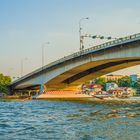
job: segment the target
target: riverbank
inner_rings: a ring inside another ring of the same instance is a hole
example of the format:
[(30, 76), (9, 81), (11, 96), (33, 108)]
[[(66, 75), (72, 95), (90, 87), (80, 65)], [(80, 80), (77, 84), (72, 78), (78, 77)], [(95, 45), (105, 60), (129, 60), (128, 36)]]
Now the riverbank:
[(31, 100), (33, 98), (31, 96), (25, 95), (23, 96), (13, 95), (11, 96), (4, 96), (0, 97), (0, 100), (11, 101), (22, 101)]
[[(57, 97), (49, 98), (50, 97), (46, 98), (38, 98), (34, 100), (42, 100), (55, 101), (59, 101), (66, 102), (64, 101), (77, 102), (89, 103), (104, 104), (140, 104), (140, 97), (136, 97), (124, 98), (107, 98), (101, 99), (94, 97), (89, 97), (89, 95), (85, 96), (87, 97), (81, 97), (77, 98), (73, 97), (65, 98), (67, 97), (62, 98), (61, 96), (61, 98), (59, 97), (55, 98)], [(25, 101), (32, 100), (32, 97), (30, 96), (4, 96), (6, 97), (1, 97), (0, 100), (3, 101)]]
[(93, 97), (89, 97), (85, 98), (50, 98), (36, 99), (38, 100), (42, 100), (57, 101), (64, 101), (79, 102), (91, 103), (102, 104), (140, 104), (140, 97), (133, 98), (133, 97), (122, 99), (118, 98), (114, 98), (110, 99), (111, 98), (105, 99), (101, 99)]
[(45, 100), (62, 101), (70, 101), (79, 102), (77, 101), (83, 102), (87, 102), (100, 103), (98, 104), (103, 103), (107, 103), (111, 104), (109, 103), (122, 104), (134, 104), (132, 103), (140, 104), (140, 96), (136, 97), (120, 98), (104, 95), (100, 96), (96, 95), (92, 96), (94, 95), (82, 94), (81, 92), (69, 91), (60, 91), (62, 92), (54, 91), (50, 91), (52, 92), (47, 92), (38, 96), (37, 99), (38, 100)]

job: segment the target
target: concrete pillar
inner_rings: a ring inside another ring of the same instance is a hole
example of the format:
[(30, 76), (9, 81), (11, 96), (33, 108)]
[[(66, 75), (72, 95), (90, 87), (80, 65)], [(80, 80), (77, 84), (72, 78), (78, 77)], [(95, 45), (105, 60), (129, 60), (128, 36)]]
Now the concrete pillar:
[(44, 86), (44, 92), (48, 91), (47, 90), (47, 88), (45, 84)]
[(31, 93), (30, 89), (28, 92), (29, 97), (31, 94), (29, 93)]
[(42, 94), (44, 91), (44, 84), (41, 84), (40, 86), (40, 90), (39, 94)]
[(17, 92), (16, 91), (15, 92), (13, 88), (9, 88), (9, 95), (13, 95)]

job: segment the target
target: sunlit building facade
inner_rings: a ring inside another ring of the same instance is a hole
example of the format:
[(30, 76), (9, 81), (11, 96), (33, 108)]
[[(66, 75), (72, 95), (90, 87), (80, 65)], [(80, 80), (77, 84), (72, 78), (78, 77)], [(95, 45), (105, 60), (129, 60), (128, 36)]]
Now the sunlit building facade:
[(109, 74), (111, 75), (107, 75), (101, 76), (101, 78), (105, 78), (105, 80), (106, 82), (111, 81), (117, 81), (123, 77), (125, 76), (121, 75), (117, 75)]

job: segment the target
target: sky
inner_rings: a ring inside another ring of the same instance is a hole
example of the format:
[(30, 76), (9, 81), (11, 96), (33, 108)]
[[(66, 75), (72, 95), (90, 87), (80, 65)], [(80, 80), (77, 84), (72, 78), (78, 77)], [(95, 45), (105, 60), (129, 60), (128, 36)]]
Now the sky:
[[(140, 32), (140, 1), (138, 0), (0, 0), (0, 72), (13, 77), (17, 77), (21, 75), (21, 65), (23, 68), (22, 74), (24, 75), (42, 66), (42, 46), (44, 46), (44, 54), (45, 64), (52, 62), (62, 57), (66, 56), (79, 50), (79, 20), (85, 17), (89, 17), (89, 20), (83, 20), (81, 24), (82, 28), (82, 34), (89, 34), (94, 35), (98, 34), (106, 36), (121, 37), (133, 34)], [(114, 73), (116, 74), (134, 74), (132, 73), (140, 74), (140, 66), (134, 66), (136, 67), (128, 68)], [(84, 43), (86, 48), (102, 43), (106, 41), (86, 39)]]

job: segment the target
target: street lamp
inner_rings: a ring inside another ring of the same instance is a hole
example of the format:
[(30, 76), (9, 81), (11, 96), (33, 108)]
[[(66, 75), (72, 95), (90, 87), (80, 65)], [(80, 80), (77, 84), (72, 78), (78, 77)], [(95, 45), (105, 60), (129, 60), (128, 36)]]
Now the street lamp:
[(44, 79), (43, 73), (44, 67), (44, 48), (49, 44), (51, 43), (48, 42), (46, 42), (42, 44), (42, 83), (40, 87), (40, 93), (44, 92), (44, 83), (43, 85), (44, 81), (43, 83)]
[(81, 23), (83, 20), (90, 19), (87, 17), (85, 18), (81, 18), (79, 21), (79, 33), (80, 45), (80, 50), (81, 52), (84, 48), (83, 41), (82, 30)]
[(42, 69), (43, 71), (44, 63), (44, 49), (46, 46), (47, 45), (51, 43), (48, 42), (46, 42), (42, 44)]
[(23, 67), (24, 63), (23, 65), (24, 61), (29, 60), (26, 58), (23, 59), (21, 59), (21, 78), (23, 75), (23, 68), (24, 66)]

